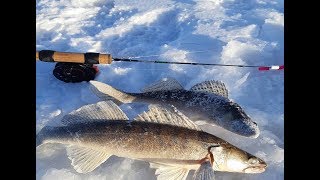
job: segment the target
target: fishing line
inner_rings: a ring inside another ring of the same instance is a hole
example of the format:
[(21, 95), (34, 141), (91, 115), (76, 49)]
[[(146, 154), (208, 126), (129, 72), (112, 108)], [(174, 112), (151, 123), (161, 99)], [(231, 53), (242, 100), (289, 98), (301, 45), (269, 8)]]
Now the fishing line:
[(124, 58), (113, 58), (113, 61), (130, 62), (150, 63), (167, 64), (171, 64), (190, 65), (195, 65), (214, 66), (240, 67), (244, 67), (259, 68), (257, 69), (261, 71), (274, 70), (280, 70), (284, 69), (284, 65), (279, 65), (281, 66), (275, 65), (268, 66), (256, 65), (245, 65), (231, 64), (227, 64), (209, 63), (204, 63), (190, 62), (186, 62), (168, 61), (150, 60), (143, 60)]
[[(180, 53), (169, 53), (167, 54), (156, 54), (152, 55), (140, 56), (130, 56), (126, 58), (128, 59), (138, 58), (153, 57), (158, 57), (164, 55), (176, 55)], [(209, 52), (213, 50), (203, 50), (201, 51), (196, 51), (186, 52), (183, 54), (189, 54), (200, 53)]]

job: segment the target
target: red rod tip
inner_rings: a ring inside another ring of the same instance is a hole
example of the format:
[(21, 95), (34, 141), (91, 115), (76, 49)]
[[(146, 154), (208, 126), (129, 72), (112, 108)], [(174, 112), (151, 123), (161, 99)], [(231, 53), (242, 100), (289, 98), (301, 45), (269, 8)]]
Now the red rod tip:
[(259, 71), (263, 71), (268, 70), (271, 68), (269, 67), (259, 67), (259, 69), (258, 67)]

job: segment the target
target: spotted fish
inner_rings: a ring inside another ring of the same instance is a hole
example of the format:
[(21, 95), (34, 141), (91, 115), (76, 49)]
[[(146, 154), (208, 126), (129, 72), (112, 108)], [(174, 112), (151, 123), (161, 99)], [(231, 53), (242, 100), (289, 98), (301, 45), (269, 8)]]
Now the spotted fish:
[(203, 122), (206, 124), (216, 125), (239, 135), (252, 138), (257, 138), (260, 133), (257, 123), (250, 118), (239, 105), (228, 98), (228, 91), (222, 82), (212, 80), (203, 82), (195, 85), (189, 90), (185, 90), (175, 79), (169, 78), (165, 78), (160, 81), (144, 88), (142, 93), (130, 93), (119, 90), (109, 85), (96, 81), (89, 81), (92, 85), (91, 88), (96, 95), (101, 98), (107, 100), (111, 99), (118, 104), (124, 103), (141, 102), (156, 104), (160, 104), (165, 106), (172, 105), (188, 117), (195, 122)]

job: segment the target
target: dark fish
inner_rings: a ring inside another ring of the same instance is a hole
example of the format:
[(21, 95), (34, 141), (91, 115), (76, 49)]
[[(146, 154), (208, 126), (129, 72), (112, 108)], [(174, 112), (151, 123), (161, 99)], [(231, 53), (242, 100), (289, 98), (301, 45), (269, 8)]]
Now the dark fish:
[(93, 86), (91, 87), (94, 93), (102, 99), (111, 99), (119, 103), (145, 102), (146, 103), (166, 105), (164, 106), (172, 105), (188, 117), (194, 122), (201, 121), (212, 125), (216, 125), (242, 136), (254, 138), (258, 137), (260, 133), (258, 126), (244, 111), (238, 104), (228, 99), (228, 92), (223, 83), (216, 81), (206, 81), (195, 85), (189, 90), (184, 90), (180, 84), (174, 79), (165, 78), (161, 81), (150, 86), (144, 89), (142, 93), (129, 93), (118, 90), (109, 85), (96, 81), (89, 81)]

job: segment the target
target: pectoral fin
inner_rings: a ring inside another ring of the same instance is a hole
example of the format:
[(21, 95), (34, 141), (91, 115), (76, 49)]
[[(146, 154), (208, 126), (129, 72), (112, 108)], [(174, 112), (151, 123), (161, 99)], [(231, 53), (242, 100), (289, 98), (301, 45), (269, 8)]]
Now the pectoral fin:
[(193, 177), (193, 180), (214, 180), (214, 172), (212, 167), (209, 161), (208, 161), (204, 163), (196, 170), (196, 171)]
[(108, 159), (108, 158), (112, 155), (105, 152), (96, 150), (86, 147), (81, 147), (73, 145), (67, 147), (67, 153), (68, 157), (71, 161), (71, 164), (77, 172), (82, 173), (87, 173), (92, 171), (97, 168), (97, 167)]
[(157, 180), (185, 180), (187, 177), (189, 171), (190, 170), (182, 167), (177, 167), (164, 165), (160, 164), (150, 163), (150, 168), (156, 168), (155, 175), (157, 176)]

